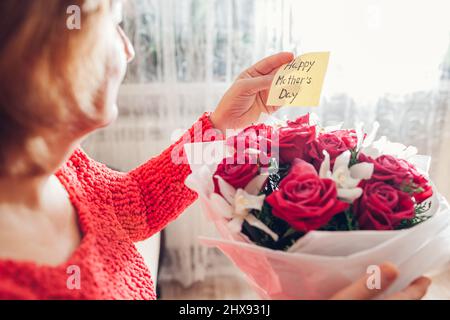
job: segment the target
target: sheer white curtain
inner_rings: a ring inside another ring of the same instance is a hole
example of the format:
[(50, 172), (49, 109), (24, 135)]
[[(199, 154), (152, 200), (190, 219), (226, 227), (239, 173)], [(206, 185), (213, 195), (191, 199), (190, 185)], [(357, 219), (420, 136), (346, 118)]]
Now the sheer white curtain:
[[(416, 145), (422, 153), (432, 154), (434, 159), (433, 174), (442, 190), (449, 192), (450, 158), (445, 142), (449, 140), (450, 124), (449, 114), (450, 60), (450, 23), (448, 17), (450, 6), (447, 0), (412, 1), (362, 0), (333, 1), (324, 0), (129, 0), (124, 26), (136, 48), (136, 60), (132, 63), (119, 99), (120, 117), (115, 126), (99, 132), (86, 142), (85, 147), (95, 158), (121, 170), (128, 170), (161, 151), (170, 144), (172, 132), (176, 129), (189, 127), (202, 112), (212, 110), (222, 95), (238, 73), (264, 56), (282, 50), (290, 50), (297, 53), (321, 50), (331, 51), (332, 56), (320, 107), (315, 109), (301, 108), (286, 108), (279, 113), (291, 116), (309, 111), (317, 112), (325, 123), (343, 122), (345, 126), (352, 126), (355, 120), (362, 120), (369, 124), (376, 120), (382, 124), (382, 132), (393, 139)], [(197, 242), (197, 235), (212, 234), (213, 228), (203, 217), (197, 204), (193, 204), (182, 217), (166, 229), (166, 249), (160, 276), (162, 280), (178, 280), (186, 286), (209, 275), (234, 272), (229, 263), (215, 251), (204, 248)]]

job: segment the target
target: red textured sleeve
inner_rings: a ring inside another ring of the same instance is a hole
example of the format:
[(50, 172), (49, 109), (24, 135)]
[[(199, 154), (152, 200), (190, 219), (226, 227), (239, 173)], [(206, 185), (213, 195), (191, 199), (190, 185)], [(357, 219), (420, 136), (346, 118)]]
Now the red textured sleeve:
[(209, 119), (209, 115), (205, 113), (178, 141), (156, 157), (128, 173), (122, 173), (111, 170), (91, 159), (90, 170), (94, 171), (98, 183), (100, 183), (107, 193), (108, 202), (113, 206), (117, 218), (122, 226), (129, 234), (133, 241), (141, 241), (157, 233), (180, 214), (197, 198), (197, 194), (186, 187), (184, 181), (191, 172), (184, 153), (183, 144), (193, 142), (203, 142), (221, 139), (219, 132), (214, 129)]

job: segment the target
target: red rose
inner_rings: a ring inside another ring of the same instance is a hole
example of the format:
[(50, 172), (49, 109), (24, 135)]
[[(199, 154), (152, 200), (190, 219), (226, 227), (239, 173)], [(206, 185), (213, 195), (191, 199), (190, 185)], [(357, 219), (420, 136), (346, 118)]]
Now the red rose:
[(274, 129), (270, 126), (263, 124), (259, 124), (248, 127), (236, 135), (231, 137), (227, 139), (227, 145), (232, 146), (237, 154), (241, 155), (245, 153), (250, 149), (252, 149), (260, 151), (260, 162), (264, 165), (268, 165), (272, 151), (272, 143), (271, 139), (273, 135)]
[(412, 180), (412, 175), (409, 171), (409, 165), (406, 161), (402, 160), (390, 155), (382, 155), (375, 159), (367, 156), (361, 153), (358, 160), (371, 163), (375, 164), (374, 165), (374, 171), (371, 179), (382, 181), (391, 182), (397, 185), (400, 185), (404, 182)]
[(308, 150), (308, 154), (317, 170), (320, 166), (324, 158), (323, 151), (326, 150), (330, 156), (330, 160), (331, 166), (333, 166), (336, 158), (344, 152), (355, 148), (357, 144), (357, 139), (355, 130), (339, 130), (331, 132), (320, 134), (318, 138), (311, 144)]
[(396, 189), (392, 186), (381, 181), (370, 181), (362, 184), (363, 190), (363, 194), (354, 204), (354, 212), (359, 224), (360, 228), (364, 230), (394, 230), (404, 219), (412, 219), (415, 215), (414, 203), (410, 195), (402, 191)]
[(423, 201), (430, 197), (433, 193), (432, 189), (426, 177), (419, 173), (413, 165), (404, 159), (399, 159), (390, 155), (384, 155), (380, 156), (374, 160), (374, 159), (363, 154), (360, 154), (359, 159), (365, 162), (369, 162), (374, 164), (374, 172), (371, 179), (393, 183), (398, 188), (411, 185), (415, 188), (419, 188), (422, 190), (414, 194), (414, 197), (418, 203)]
[(327, 179), (321, 179), (313, 166), (303, 160), (297, 159), (294, 162), (289, 173), (281, 182), (278, 190), (275, 191), (266, 198), (266, 202), (272, 207), (272, 213), (276, 216), (286, 221), (295, 229), (301, 231), (308, 231), (317, 229), (323, 226), (329, 222), (333, 216), (346, 210), (349, 205), (337, 199), (337, 190), (334, 181)]
[(431, 185), (428, 184), (421, 187), (422, 191), (423, 190), (422, 192), (414, 193), (413, 196), (416, 202), (419, 203), (420, 203), (426, 200), (432, 196), (433, 195), (433, 191)]
[(253, 125), (248, 127), (244, 129), (241, 133), (242, 134), (256, 133), (257, 136), (261, 136), (270, 139), (273, 131), (274, 131), (273, 127), (263, 124), (256, 124), (258, 125)]
[[(218, 165), (216, 172), (213, 176), (219, 176), (236, 189), (241, 188), (245, 188), (250, 181), (258, 174), (258, 166), (257, 161), (254, 157), (247, 154), (243, 154), (243, 156), (238, 158), (235, 153), (235, 156), (226, 158)], [(216, 178), (214, 178), (215, 192), (220, 194), (218, 183)]]
[(234, 136), (227, 138), (226, 143), (228, 145), (232, 147), (233, 147), (236, 152), (241, 152), (246, 149), (250, 148), (254, 149), (258, 149), (258, 139), (257, 135), (253, 132), (254, 133), (248, 133), (240, 132), (240, 133)]
[(300, 126), (309, 125), (310, 114), (309, 113), (305, 115), (298, 118), (294, 121), (288, 121), (287, 123), (289, 127), (295, 127)]
[[(234, 147), (236, 150), (240, 147), (245, 146), (245, 148), (249, 148), (249, 147), (257, 149), (258, 145), (260, 141), (269, 140), (271, 139), (274, 131), (273, 127), (263, 124), (259, 124), (257, 125), (249, 126), (242, 131), (238, 133), (238, 134), (227, 139), (227, 144)], [(242, 142), (239, 144), (238, 146), (238, 142)]]
[(354, 130), (349, 130), (343, 129), (345, 130), (337, 130), (333, 132), (331, 132), (341, 139), (342, 142), (346, 145), (349, 150), (356, 148), (358, 140), (357, 139), (356, 131)]
[(419, 192), (414, 193), (413, 196), (418, 204), (419, 203), (420, 203), (427, 199), (433, 195), (433, 191), (431, 185), (430, 185), (428, 180), (425, 176), (418, 172), (414, 165), (405, 160), (403, 160), (408, 166), (409, 167), (409, 171), (412, 176), (412, 182), (414, 186), (422, 190)]
[(316, 131), (315, 126), (301, 125), (297, 126), (291, 127), (283, 127), (278, 130), (278, 137), (279, 157), (281, 163), (291, 163), (297, 158), (301, 159), (305, 159), (305, 151), (307, 150), (306, 146), (314, 141), (316, 135)]

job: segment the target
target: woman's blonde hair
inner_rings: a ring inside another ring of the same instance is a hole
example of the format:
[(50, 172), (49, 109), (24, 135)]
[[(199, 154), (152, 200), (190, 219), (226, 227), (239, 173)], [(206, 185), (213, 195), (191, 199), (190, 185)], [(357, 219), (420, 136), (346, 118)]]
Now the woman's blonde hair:
[[(104, 70), (98, 59), (104, 58), (102, 49), (95, 45), (97, 40), (101, 35), (101, 24), (105, 19), (103, 14), (108, 7), (109, 0), (1, 0), (0, 7), (0, 176), (11, 175), (36, 175), (46, 171), (49, 141), (52, 132), (63, 130), (77, 135), (86, 126), (96, 93), (92, 90), (102, 79)], [(67, 9), (74, 5), (81, 9), (81, 29), (69, 29), (67, 24), (70, 14)]]

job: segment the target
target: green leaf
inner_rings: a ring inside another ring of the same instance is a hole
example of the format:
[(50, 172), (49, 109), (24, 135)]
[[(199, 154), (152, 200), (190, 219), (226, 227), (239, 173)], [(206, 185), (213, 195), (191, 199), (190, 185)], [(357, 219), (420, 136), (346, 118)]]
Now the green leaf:
[(431, 201), (425, 201), (415, 206), (415, 217), (411, 219), (406, 219), (401, 222), (400, 225), (395, 228), (397, 230), (405, 229), (410, 228), (425, 221), (429, 219), (432, 215), (428, 214), (429, 209), (430, 211), (431, 205)]
[(358, 163), (359, 162), (358, 159), (358, 153), (355, 147), (355, 149), (350, 150), (351, 155), (349, 163), (349, 167), (350, 167)]

